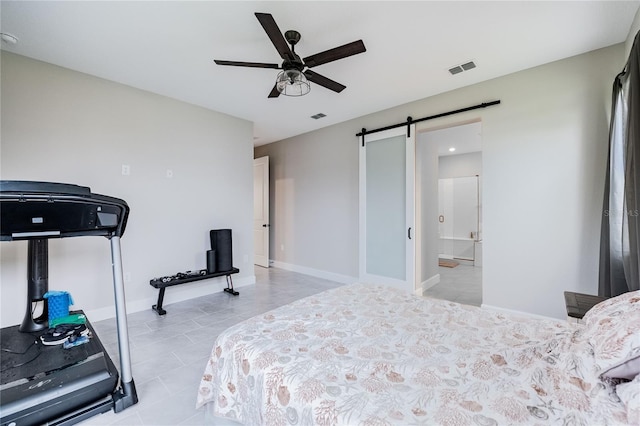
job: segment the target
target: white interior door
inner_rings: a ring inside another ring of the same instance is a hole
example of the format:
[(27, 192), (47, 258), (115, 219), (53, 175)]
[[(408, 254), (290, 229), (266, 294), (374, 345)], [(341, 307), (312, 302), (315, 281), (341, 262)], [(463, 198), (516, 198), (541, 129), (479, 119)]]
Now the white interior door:
[(360, 281), (365, 282), (389, 285), (411, 291), (415, 290), (415, 144), (415, 125), (412, 124), (409, 138), (406, 127), (397, 128), (365, 136), (365, 146), (360, 148)]
[(269, 267), (269, 230), (270, 226), (269, 221), (269, 157), (267, 156), (254, 159), (254, 223), (253, 227), (254, 231), (254, 263), (259, 266), (265, 267)]

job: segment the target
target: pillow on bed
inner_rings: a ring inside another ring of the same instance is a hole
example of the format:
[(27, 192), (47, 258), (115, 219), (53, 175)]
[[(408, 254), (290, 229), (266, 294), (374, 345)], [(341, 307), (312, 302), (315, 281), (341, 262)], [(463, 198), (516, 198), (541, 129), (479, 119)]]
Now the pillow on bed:
[(587, 312), (583, 319), (585, 326), (582, 336), (587, 339), (593, 349), (596, 363), (599, 367), (601, 376), (633, 380), (640, 372), (640, 291), (626, 293), (606, 300), (595, 306)]
[(640, 376), (637, 376), (632, 382), (621, 383), (616, 386), (616, 393), (626, 408), (627, 414), (627, 418), (630, 424), (640, 424)]

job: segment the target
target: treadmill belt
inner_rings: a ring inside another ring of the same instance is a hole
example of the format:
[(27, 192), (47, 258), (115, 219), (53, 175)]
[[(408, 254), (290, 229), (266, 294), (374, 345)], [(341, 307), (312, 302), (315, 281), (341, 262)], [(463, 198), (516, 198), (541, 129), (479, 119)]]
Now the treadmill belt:
[(43, 345), (40, 340), (40, 335), (46, 332), (23, 333), (18, 330), (19, 326), (14, 326), (0, 329), (0, 347), (2, 351), (0, 359), (1, 373), (0, 388), (22, 379), (29, 380), (38, 375), (42, 375), (74, 365), (85, 360), (91, 355), (102, 351), (101, 345), (95, 343), (92, 337), (88, 343), (65, 350), (62, 345), (48, 346)]

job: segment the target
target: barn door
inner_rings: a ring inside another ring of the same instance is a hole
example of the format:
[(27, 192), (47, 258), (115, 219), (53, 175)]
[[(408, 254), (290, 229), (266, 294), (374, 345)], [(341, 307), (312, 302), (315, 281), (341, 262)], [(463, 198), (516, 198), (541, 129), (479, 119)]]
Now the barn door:
[(414, 196), (415, 180), (415, 125), (412, 125), (409, 133), (406, 126), (365, 136), (365, 142), (360, 150), (360, 281), (388, 285), (414, 291), (415, 273), (415, 207)]

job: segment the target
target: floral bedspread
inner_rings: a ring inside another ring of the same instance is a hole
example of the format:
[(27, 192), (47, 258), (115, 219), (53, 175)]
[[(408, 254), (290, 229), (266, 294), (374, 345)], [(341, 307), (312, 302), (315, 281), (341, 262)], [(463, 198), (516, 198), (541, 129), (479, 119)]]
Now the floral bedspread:
[(215, 343), (198, 391), (197, 406), (209, 405), (215, 415), (227, 417), (248, 425), (378, 425), (401, 424), (484, 425), (531, 424), (565, 424), (582, 425), (627, 423), (625, 408), (616, 395), (613, 384), (599, 380), (588, 344), (580, 339), (581, 327), (567, 323), (521, 317), (435, 299), (427, 299), (386, 287), (360, 284), (333, 289), (295, 302), (233, 326), (219, 336)]

